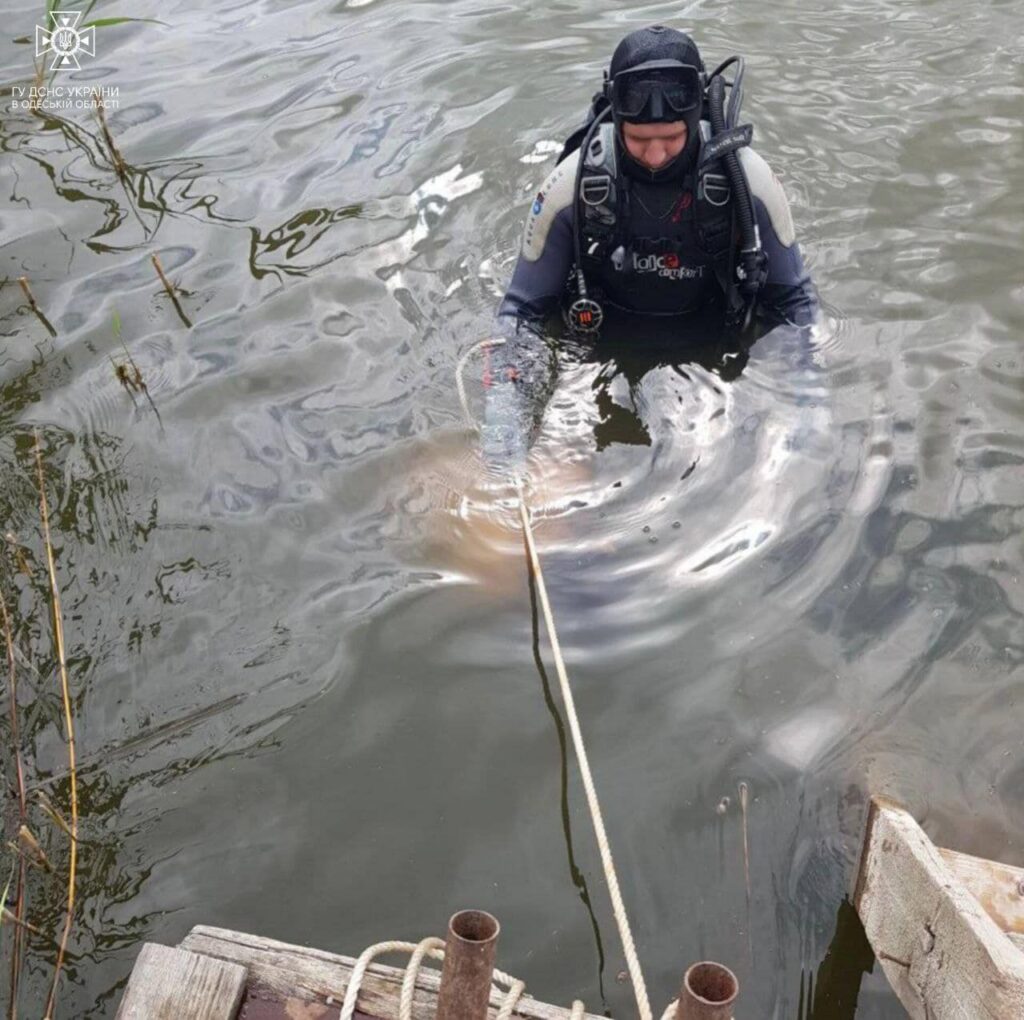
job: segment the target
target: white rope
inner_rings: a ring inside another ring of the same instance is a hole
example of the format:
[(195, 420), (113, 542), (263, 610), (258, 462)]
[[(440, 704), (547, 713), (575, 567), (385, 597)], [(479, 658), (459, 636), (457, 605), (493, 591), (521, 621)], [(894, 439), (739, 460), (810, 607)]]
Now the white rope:
[(433, 937), (428, 937), (421, 941), (416, 947), (406, 968), (401, 991), (399, 1016), (401, 1020), (408, 1020), (412, 1013), (412, 1002), (415, 988), (415, 984), (421, 962), (425, 955), (432, 950), (439, 951), (439, 957), (443, 959), (444, 940)]
[[(523, 529), (549, 636), (563, 699), (590, 811), (610, 897), (637, 1003), (640, 1020), (653, 1020), (645, 982), (637, 955), (614, 864), (568, 678), (563, 659), (539, 559), (534, 542), (521, 479), (517, 474), (514, 479)], [(469, 409), (462, 375), (466, 364), (477, 351), (505, 344), (505, 338), (491, 338), (478, 342), (461, 357), (456, 368), (456, 384), (465, 420), (470, 427), (479, 428)], [(577, 1000), (573, 1005), (573, 1020), (578, 1020), (577, 1006), (582, 1016), (583, 1004)], [(497, 1020), (509, 1020), (503, 1009)], [(343, 1012), (340, 1020), (352, 1020)]]
[[(510, 979), (512, 983), (506, 996), (499, 1010), (496, 1020), (509, 1020), (518, 1001), (525, 989), (525, 982), (518, 979)], [(496, 977), (500, 974), (502, 979), (509, 979), (508, 975), (501, 974), (501, 972), (495, 971), (494, 973)]]
[(558, 638), (542, 572), (533, 537), (521, 479), (517, 476), (515, 480), (523, 529), (547, 628), (563, 699), (590, 811), (616, 921), (636, 999), (640, 1020), (652, 1020), (652, 1014), (645, 983), (628, 921), (593, 779)]
[[(426, 957), (444, 961), (444, 940), (430, 936), (417, 944), (401, 941), (387, 941), (368, 947), (357, 960), (347, 986), (339, 1020), (352, 1020), (357, 1007), (357, 1000), (366, 971), (375, 958), (386, 953), (405, 952), (412, 954), (404, 974), (400, 999), (399, 1020), (412, 1020), (412, 1008), (416, 982), (422, 960)], [(495, 968), (492, 973), (492, 982), (507, 986), (507, 992), (495, 1020), (509, 1020), (525, 989), (525, 982)]]

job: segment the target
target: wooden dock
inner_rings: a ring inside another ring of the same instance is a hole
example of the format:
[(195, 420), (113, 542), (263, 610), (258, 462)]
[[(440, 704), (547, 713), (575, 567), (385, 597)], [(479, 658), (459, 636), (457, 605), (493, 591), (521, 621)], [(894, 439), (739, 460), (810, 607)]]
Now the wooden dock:
[[(853, 901), (872, 949), (890, 983), (912, 1020), (1024, 1020), (1024, 869), (936, 847), (909, 813), (893, 803), (874, 797), (870, 806)], [(137, 960), (117, 1014), (118, 1020), (338, 1020), (356, 961), (351, 958), (222, 929), (198, 926), (175, 948), (146, 943)], [(367, 970), (358, 994), (356, 1020), (398, 1020), (404, 968), (372, 963)], [(435, 1020), (441, 971), (422, 967), (417, 976), (411, 1020)], [(569, 1010), (522, 995), (513, 1013), (513, 1020), (574, 1020)], [(487, 1020), (495, 1020), (506, 992), (492, 987)], [(605, 1020), (585, 1013), (575, 1020)]]
[[(176, 949), (147, 942), (139, 955), (117, 1014), (117, 1020), (338, 1020), (355, 959), (214, 927), (196, 926)], [(404, 969), (372, 963), (366, 971), (358, 997), (356, 1020), (397, 1020)], [(423, 966), (417, 977), (413, 1002), (413, 1020), (434, 1020), (441, 972)], [(569, 1020), (571, 1011), (536, 1000), (524, 993), (513, 1012), (513, 1020)], [(487, 1018), (494, 1020), (505, 994), (497, 988), (492, 994)], [(585, 1012), (582, 1020), (607, 1020)]]
[(875, 797), (871, 802), (853, 901), (873, 950), (898, 998), (914, 1020), (1024, 1020), (1024, 869), (936, 847), (909, 813), (893, 803)]

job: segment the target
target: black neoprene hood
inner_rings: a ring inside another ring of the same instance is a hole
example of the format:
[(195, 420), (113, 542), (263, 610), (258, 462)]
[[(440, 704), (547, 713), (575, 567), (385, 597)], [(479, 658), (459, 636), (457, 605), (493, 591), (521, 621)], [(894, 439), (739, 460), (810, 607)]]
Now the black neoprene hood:
[[(614, 51), (608, 73), (611, 77), (654, 60), (671, 60), (695, 66), (703, 73), (704, 67), (698, 48), (690, 36), (680, 31), (665, 26), (655, 25), (634, 31), (621, 40)], [(701, 109), (699, 103), (696, 108), (679, 118), (666, 108), (665, 121), (681, 119), (687, 124), (688, 140), (682, 152), (666, 165), (655, 171), (647, 169), (629, 155), (622, 141), (622, 122), (615, 116), (616, 137), (623, 160), (623, 168), (630, 177), (651, 183), (665, 183), (681, 179), (694, 164), (700, 147), (699, 128)]]
[(657, 25), (634, 31), (622, 39), (613, 54), (608, 74), (613, 77), (620, 72), (653, 60), (675, 60), (685, 64), (691, 64), (703, 70), (703, 65), (698, 48), (690, 36), (673, 28)]

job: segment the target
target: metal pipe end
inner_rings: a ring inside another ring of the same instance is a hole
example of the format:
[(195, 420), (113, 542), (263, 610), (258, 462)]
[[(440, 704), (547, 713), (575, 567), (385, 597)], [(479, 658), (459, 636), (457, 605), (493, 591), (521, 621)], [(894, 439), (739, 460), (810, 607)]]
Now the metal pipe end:
[(690, 966), (684, 975), (677, 1013), (678, 1020), (731, 1020), (733, 1004), (739, 993), (738, 979), (729, 968), (711, 961), (701, 961)]
[(489, 913), (478, 910), (464, 910), (456, 913), (449, 920), (444, 959), (438, 995), (436, 1020), (487, 1020), (493, 973), (500, 927), (498, 921)]
[(500, 934), (500, 925), (496, 918), (488, 912), (479, 910), (463, 910), (457, 912), (450, 918), (448, 927), (449, 935), (462, 942), (478, 945), (495, 942)]

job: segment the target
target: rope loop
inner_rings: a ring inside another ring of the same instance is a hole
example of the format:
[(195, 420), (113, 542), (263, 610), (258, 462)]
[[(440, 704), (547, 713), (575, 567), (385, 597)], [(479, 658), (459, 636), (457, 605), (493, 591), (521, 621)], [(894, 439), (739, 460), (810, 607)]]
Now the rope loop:
[[(403, 941), (386, 941), (368, 947), (357, 960), (348, 984), (339, 1020), (352, 1020), (357, 1007), (357, 1000), (365, 974), (370, 964), (379, 956), (389, 953), (405, 952), (412, 953), (403, 977), (399, 1009), (399, 1020), (412, 1020), (412, 1008), (416, 982), (422, 962), (426, 956), (443, 962), (445, 941), (435, 937), (427, 937), (417, 944)], [(525, 982), (495, 968), (492, 973), (492, 982), (505, 986), (507, 990), (495, 1020), (509, 1020), (525, 990)], [(579, 1020), (575, 1012), (576, 1002), (572, 1020)], [(581, 1018), (583, 1004), (579, 1002)]]
[(493, 337), (479, 341), (462, 355), (457, 364), (455, 373), (456, 385), (465, 421), (468, 427), (478, 431), (480, 426), (470, 410), (463, 377), (465, 366), (476, 353), (481, 350), (489, 350), (503, 345), (507, 342), (505, 338)]

